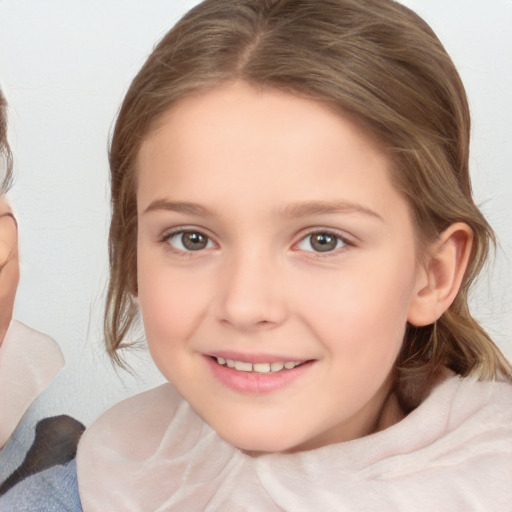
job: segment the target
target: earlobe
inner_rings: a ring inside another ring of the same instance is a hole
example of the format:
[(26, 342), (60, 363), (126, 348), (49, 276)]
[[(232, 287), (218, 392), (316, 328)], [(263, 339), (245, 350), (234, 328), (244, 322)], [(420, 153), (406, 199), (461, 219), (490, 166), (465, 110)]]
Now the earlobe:
[(417, 289), (411, 302), (408, 318), (409, 323), (418, 327), (432, 324), (447, 310), (454, 300), (459, 290), (466, 272), (471, 254), (473, 237), (471, 228), (466, 223), (454, 223), (447, 228), (431, 246), (427, 254), (427, 258), (418, 275), (417, 284)]

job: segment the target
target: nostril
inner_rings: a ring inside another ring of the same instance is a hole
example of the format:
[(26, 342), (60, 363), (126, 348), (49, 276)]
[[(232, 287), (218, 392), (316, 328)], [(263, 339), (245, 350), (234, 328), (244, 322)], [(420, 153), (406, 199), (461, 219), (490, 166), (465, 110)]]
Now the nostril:
[(269, 320), (256, 320), (236, 318), (231, 319), (227, 318), (222, 318), (220, 321), (222, 326), (227, 327), (234, 328), (239, 330), (250, 331), (254, 331), (267, 329), (277, 325), (277, 322), (273, 322)]

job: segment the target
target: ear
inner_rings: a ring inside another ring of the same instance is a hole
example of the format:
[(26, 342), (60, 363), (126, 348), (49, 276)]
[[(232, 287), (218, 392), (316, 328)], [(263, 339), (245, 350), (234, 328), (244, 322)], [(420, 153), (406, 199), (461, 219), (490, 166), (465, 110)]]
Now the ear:
[(408, 317), (408, 323), (418, 327), (428, 325), (433, 323), (447, 310), (454, 300), (459, 290), (469, 263), (473, 242), (472, 229), (465, 223), (454, 223), (448, 227), (430, 247), (427, 253), (426, 260), (418, 272), (417, 282), (415, 292), (411, 302)]

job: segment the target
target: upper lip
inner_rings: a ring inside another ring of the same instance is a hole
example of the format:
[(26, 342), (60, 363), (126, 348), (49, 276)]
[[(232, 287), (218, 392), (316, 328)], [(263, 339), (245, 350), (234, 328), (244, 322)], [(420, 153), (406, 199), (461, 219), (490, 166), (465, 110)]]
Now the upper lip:
[(270, 354), (266, 353), (250, 354), (223, 350), (209, 353), (204, 355), (217, 358), (229, 359), (235, 361), (255, 364), (260, 363), (285, 362), (305, 362), (311, 359), (307, 358), (280, 354)]

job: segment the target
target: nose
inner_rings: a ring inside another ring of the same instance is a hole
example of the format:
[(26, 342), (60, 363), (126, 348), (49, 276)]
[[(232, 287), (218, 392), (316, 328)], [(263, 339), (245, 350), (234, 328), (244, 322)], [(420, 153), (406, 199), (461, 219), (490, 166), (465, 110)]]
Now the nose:
[(282, 324), (287, 317), (286, 290), (284, 286), (284, 280), (278, 264), (272, 257), (253, 250), (233, 257), (226, 261), (219, 288), (217, 316), (221, 323), (228, 327), (247, 332), (256, 331), (274, 328)]

